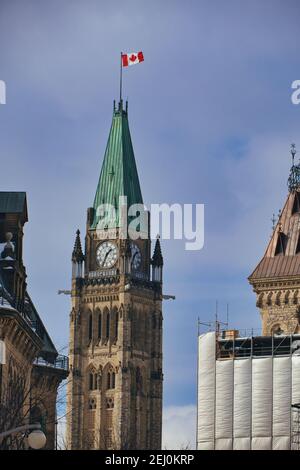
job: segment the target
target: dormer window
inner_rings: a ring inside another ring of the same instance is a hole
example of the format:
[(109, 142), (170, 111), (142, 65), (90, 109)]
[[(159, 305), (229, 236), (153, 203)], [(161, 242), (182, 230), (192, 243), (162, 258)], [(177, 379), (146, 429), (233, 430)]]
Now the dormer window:
[(295, 255), (296, 254), (300, 254), (300, 233), (299, 231), (297, 244), (296, 249)]
[(297, 191), (295, 191), (293, 206), (292, 211), (292, 215), (296, 213), (300, 213), (300, 193)]
[(275, 256), (280, 255), (280, 254), (284, 255), (286, 247), (287, 240), (287, 236), (282, 232), (279, 232), (275, 251)]

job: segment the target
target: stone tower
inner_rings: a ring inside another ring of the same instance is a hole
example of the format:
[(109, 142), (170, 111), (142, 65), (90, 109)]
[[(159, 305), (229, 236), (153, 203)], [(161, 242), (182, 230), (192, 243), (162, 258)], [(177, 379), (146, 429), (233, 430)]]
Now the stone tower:
[(159, 449), (161, 445), (162, 405), (162, 279), (163, 261), (159, 238), (156, 241), (153, 257), (151, 259), (151, 242), (149, 234), (148, 212), (144, 209), (136, 229), (137, 237), (128, 236), (130, 224), (135, 224), (132, 212), (124, 214), (124, 208), (121, 202), (126, 196), (128, 208), (135, 204), (143, 205), (142, 197), (128, 123), (127, 102), (125, 110), (121, 101), (118, 108), (114, 107), (112, 123), (93, 206), (88, 209), (84, 254), (78, 230), (72, 257), (72, 279), (69, 352), (70, 374), (68, 386), (67, 435), (69, 449)]
[(292, 165), (288, 183), (289, 193), (276, 225), (264, 256), (249, 278), (249, 282), (253, 287), (257, 297), (257, 305), (260, 310), (263, 329), (263, 335), (299, 333), (300, 329), (300, 164), (295, 164), (296, 147), (292, 144)]

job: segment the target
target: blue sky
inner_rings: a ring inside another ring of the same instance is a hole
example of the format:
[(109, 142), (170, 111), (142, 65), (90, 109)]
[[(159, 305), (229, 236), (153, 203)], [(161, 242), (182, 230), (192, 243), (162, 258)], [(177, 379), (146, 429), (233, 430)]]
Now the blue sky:
[(173, 430), (190, 416), (186, 439), (194, 441), (194, 409), (196, 393), (196, 325), (198, 315), (204, 322), (213, 319), (217, 298), (221, 317), (225, 318), (226, 303), (230, 304), (230, 326), (248, 328), (261, 326), (255, 304), (255, 296), (246, 280), (263, 254), (271, 233), (271, 216), (282, 206), (287, 193), (286, 183), (290, 165), (289, 146), (294, 141), (300, 149), (299, 125), (300, 107), (291, 103), (291, 83), (299, 77), (299, 1), (173, 1), (62, 0), (42, 1), (0, 0), (0, 79), (6, 81), (8, 104), (0, 106), (0, 130), (1, 190), (26, 190), (28, 195), (29, 221), (25, 229), (25, 260), (31, 294), (58, 348), (66, 346), (68, 341), (69, 298), (57, 295), (57, 289), (70, 288), (71, 256), (76, 228), (85, 229), (86, 209), (92, 204), (111, 122), (113, 99), (118, 99), (119, 51), (144, 51), (145, 63), (124, 70), (124, 98), (129, 98), (129, 120), (143, 195), (145, 203), (205, 203), (205, 247), (198, 253), (185, 251), (183, 241), (163, 241), (165, 264), (165, 292), (176, 295), (176, 302), (166, 302), (164, 308), (164, 366), (165, 444), (175, 446)]

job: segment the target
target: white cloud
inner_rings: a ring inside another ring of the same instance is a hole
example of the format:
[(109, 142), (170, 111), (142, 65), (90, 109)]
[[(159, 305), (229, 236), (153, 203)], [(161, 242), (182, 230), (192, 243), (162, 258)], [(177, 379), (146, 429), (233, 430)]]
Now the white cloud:
[(163, 442), (162, 447), (170, 450), (183, 449), (187, 447), (191, 449), (195, 449), (196, 431), (196, 405), (184, 405), (182, 406), (169, 406), (164, 408), (163, 415)]

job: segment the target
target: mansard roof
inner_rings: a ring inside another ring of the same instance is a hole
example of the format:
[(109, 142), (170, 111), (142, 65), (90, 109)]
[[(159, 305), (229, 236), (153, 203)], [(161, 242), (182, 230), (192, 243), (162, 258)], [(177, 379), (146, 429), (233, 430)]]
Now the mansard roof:
[(249, 278), (250, 283), (254, 284), (256, 280), (267, 280), (273, 278), (295, 277), (300, 276), (300, 162), (295, 163), (296, 149), (295, 144), (291, 144), (291, 148), (292, 164), (288, 181), (289, 192), (283, 210), (279, 213), (279, 217), (276, 225), (273, 229), (273, 233), (264, 256)]
[(292, 276), (300, 276), (300, 188), (290, 191), (283, 209), (281, 213), (264, 256), (249, 278), (249, 282), (261, 279), (281, 277)]
[(116, 214), (116, 219), (110, 221), (109, 227), (114, 227), (119, 226), (119, 196), (127, 196), (127, 203), (128, 207), (134, 204), (143, 204), (142, 196), (134, 154), (129, 127), (127, 105), (125, 111), (121, 100), (117, 109), (114, 107), (112, 123), (106, 148), (99, 180), (93, 205), (94, 209), (94, 218), (91, 227), (95, 229), (100, 218), (97, 214), (97, 208), (103, 204), (109, 204), (115, 208)]

